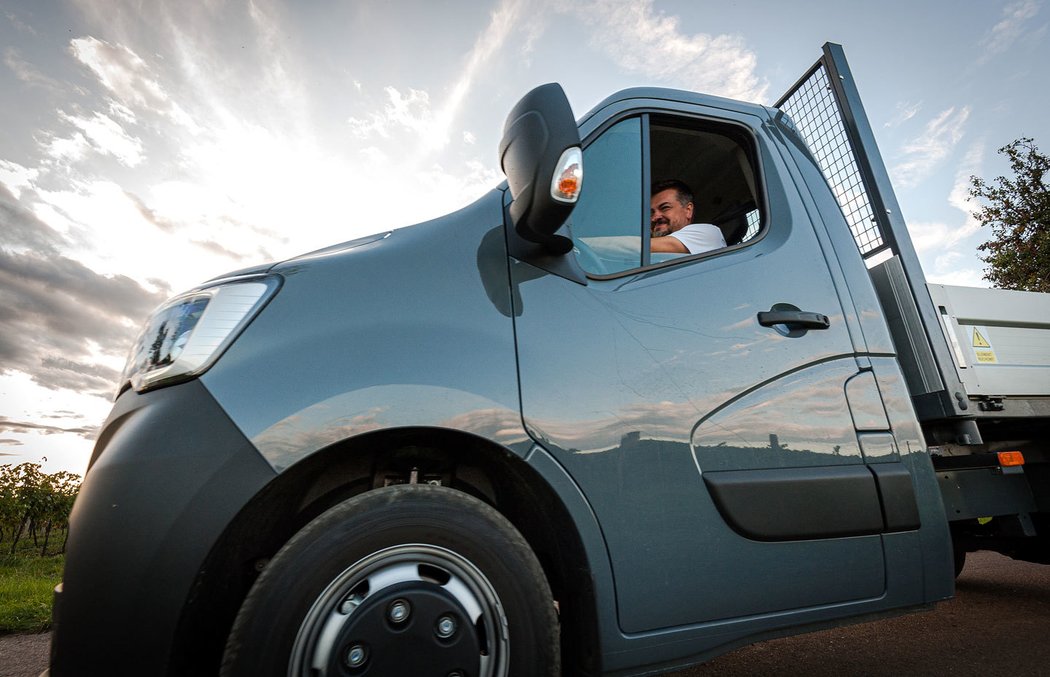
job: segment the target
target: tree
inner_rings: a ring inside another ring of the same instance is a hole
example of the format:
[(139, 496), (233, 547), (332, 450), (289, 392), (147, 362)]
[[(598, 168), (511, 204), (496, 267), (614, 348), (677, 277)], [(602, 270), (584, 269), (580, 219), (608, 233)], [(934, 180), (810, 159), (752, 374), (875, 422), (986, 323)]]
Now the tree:
[(996, 287), (1007, 289), (1050, 292), (1050, 188), (1046, 183), (1050, 169), (1050, 158), (1040, 153), (1032, 138), (1023, 137), (999, 149), (999, 153), (1008, 157), (1014, 175), (1013, 179), (1001, 176), (989, 182), (972, 175), (970, 195), (984, 203), (972, 214), (982, 225), (992, 227), (992, 238), (977, 248), (984, 253), (981, 257), (988, 265), (983, 277)]
[[(80, 476), (65, 471), (49, 474), (41, 472), (40, 464), (27, 462), (16, 466), (0, 465), (0, 541), (10, 532), (11, 537), (10, 554), (15, 554), (19, 542), (27, 532), (31, 535), (35, 546), (40, 548), (41, 557), (46, 555), (52, 531), (56, 528), (65, 532), (68, 539), (68, 518), (80, 485)], [(38, 532), (43, 529), (43, 545), (38, 542)], [(66, 551), (64, 541), (60, 552)]]

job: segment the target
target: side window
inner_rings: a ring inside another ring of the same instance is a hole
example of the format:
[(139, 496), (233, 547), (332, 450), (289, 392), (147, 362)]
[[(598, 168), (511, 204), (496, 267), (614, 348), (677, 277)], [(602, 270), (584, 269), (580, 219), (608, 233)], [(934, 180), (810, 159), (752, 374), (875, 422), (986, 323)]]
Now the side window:
[(642, 265), (639, 221), (643, 215), (643, 199), (647, 199), (648, 188), (643, 189), (642, 176), (642, 135), (640, 118), (631, 118), (620, 122), (608, 129), (584, 150), (584, 188), (570, 219), (576, 253), (582, 267), (588, 272), (601, 275), (636, 268)]
[[(584, 150), (585, 182), (580, 202), (574, 211), (571, 223), (578, 261), (587, 272), (598, 275), (614, 274), (643, 266), (717, 250), (751, 240), (758, 235), (767, 220), (763, 216), (752, 137), (741, 128), (729, 124), (648, 114), (620, 122), (605, 131)], [(648, 149), (648, 166), (642, 161)]]

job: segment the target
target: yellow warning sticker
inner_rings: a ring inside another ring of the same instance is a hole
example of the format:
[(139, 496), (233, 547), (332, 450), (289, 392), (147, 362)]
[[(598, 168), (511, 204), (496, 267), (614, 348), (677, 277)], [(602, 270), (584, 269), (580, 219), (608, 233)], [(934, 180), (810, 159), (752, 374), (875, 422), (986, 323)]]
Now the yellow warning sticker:
[[(989, 341), (978, 327), (973, 327), (973, 333), (972, 344), (977, 362), (983, 364), (997, 364), (997, 358), (993, 348)], [(983, 332), (987, 335), (987, 329)]]

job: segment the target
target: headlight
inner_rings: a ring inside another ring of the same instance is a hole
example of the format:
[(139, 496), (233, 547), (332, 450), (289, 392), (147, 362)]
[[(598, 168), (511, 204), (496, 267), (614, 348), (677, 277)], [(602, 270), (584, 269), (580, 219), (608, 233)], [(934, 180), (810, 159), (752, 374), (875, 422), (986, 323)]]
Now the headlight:
[(129, 384), (140, 392), (198, 375), (211, 366), (278, 289), (280, 279), (272, 277), (230, 281), (194, 290), (170, 299), (153, 313), (133, 346), (121, 378), (120, 387), (121, 391)]

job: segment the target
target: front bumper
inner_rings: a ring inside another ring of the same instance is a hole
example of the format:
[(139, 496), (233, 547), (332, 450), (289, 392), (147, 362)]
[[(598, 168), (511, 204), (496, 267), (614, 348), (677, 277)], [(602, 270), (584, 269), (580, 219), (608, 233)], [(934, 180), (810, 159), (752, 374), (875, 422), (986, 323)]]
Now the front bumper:
[(195, 380), (143, 394), (127, 391), (119, 399), (102, 430), (89, 469), (72, 512), (63, 583), (56, 591), (50, 677), (93, 674), (120, 675), (170, 675), (177, 629), (204, 561), (238, 511), (276, 475), (201, 384)]

